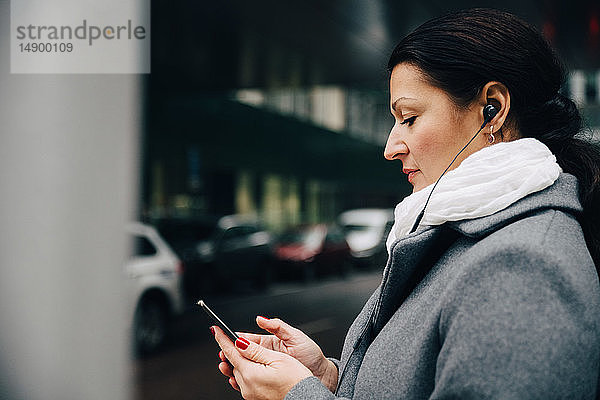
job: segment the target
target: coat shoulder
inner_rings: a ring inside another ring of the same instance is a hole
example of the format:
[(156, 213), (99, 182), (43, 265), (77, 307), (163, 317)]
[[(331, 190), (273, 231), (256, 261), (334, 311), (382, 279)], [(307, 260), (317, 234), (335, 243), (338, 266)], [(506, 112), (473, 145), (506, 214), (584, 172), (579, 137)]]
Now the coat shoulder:
[(494, 263), (493, 258), (511, 256), (522, 263), (546, 263), (560, 265), (586, 265), (594, 268), (592, 260), (586, 245), (582, 229), (576, 218), (570, 214), (556, 209), (547, 209), (534, 214), (517, 219), (482, 237), (472, 238), (469, 252), (480, 257), (491, 257), (490, 262)]
[(578, 223), (570, 213), (548, 209), (513, 221), (483, 237), (475, 239), (464, 236), (440, 264), (436, 281), (439, 317), (436, 329), (439, 334), (440, 351), (436, 361), (436, 378), (433, 398), (452, 397), (459, 398), (468, 397), (467, 392), (482, 398), (490, 398), (502, 393), (511, 398), (556, 398), (592, 398), (597, 385), (600, 320), (597, 311), (600, 306), (600, 288), (597, 275)]
[(521, 298), (520, 301), (545, 303), (552, 302), (582, 306), (579, 310), (589, 310), (595, 307), (600, 307), (600, 285), (595, 266), (587, 248), (581, 228), (575, 217), (564, 211), (548, 209), (512, 222), (482, 238), (465, 240), (453, 249), (446, 260), (440, 260), (447, 273), (448, 280), (444, 290), (449, 304), (457, 304), (476, 291), (484, 298), (488, 295), (497, 294), (500, 298), (507, 295)]

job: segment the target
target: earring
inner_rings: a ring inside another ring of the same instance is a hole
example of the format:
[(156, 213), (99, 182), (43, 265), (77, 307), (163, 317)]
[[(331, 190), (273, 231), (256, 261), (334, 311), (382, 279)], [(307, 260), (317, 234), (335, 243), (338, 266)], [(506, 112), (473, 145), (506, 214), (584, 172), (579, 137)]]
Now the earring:
[(493, 144), (495, 140), (493, 133), (493, 125), (490, 126), (490, 131), (488, 139), (488, 143), (491, 144)]

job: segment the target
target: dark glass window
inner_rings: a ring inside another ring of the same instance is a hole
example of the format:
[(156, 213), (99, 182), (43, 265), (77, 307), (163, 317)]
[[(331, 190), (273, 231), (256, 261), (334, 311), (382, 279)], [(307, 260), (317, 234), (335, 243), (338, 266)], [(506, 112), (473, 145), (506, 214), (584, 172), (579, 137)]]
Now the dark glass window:
[(134, 236), (134, 256), (150, 256), (156, 254), (157, 250), (153, 244), (145, 237), (141, 236)]

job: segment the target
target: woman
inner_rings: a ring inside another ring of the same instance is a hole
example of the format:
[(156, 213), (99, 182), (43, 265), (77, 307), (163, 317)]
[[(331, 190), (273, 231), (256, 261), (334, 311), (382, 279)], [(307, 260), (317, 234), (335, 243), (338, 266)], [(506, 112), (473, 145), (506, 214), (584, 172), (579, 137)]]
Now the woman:
[(400, 42), (390, 58), (390, 105), (395, 121), (385, 149), (385, 158), (400, 161), (415, 191), (396, 207), (396, 220), (388, 241), (389, 258), (382, 282), (351, 326), (346, 338), (340, 361), (325, 358), (317, 345), (304, 334), (281, 321), (257, 317), (257, 325), (273, 335), (245, 335), (234, 344), (217, 328), (212, 328), (222, 350), (220, 370), (246, 399), (304, 399), (541, 398), (596, 398), (600, 360), (600, 291), (595, 264), (600, 266), (598, 198), (600, 179), (600, 157), (598, 150), (576, 136), (582, 121), (574, 104), (558, 92), (564, 79), (564, 69), (542, 37), (528, 25), (510, 14), (494, 10), (476, 9), (456, 13), (424, 23)]

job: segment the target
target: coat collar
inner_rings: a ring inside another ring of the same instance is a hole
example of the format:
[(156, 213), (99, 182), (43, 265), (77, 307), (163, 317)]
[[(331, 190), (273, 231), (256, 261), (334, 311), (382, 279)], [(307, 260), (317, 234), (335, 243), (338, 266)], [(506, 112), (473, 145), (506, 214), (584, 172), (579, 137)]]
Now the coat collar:
[[(353, 347), (346, 359), (343, 355), (340, 365), (340, 375), (338, 384), (337, 395), (348, 398), (352, 398), (356, 379), (364, 356), (370, 344), (416, 286), (441, 254), (446, 250), (458, 233), (444, 226), (429, 227), (396, 241), (392, 246), (391, 251), (381, 284), (377, 294), (377, 299), (368, 312), (369, 316), (362, 321), (359, 334), (353, 343)], [(451, 235), (443, 234), (450, 231)]]
[(473, 238), (477, 238), (485, 236), (520, 218), (548, 209), (556, 209), (578, 216), (582, 211), (582, 207), (578, 199), (578, 187), (577, 180), (573, 175), (562, 173), (553, 185), (541, 191), (528, 195), (505, 209), (491, 215), (467, 220), (448, 222), (439, 226), (426, 226), (407, 236), (398, 240), (392, 244), (390, 256), (384, 272), (379, 301), (374, 311), (374, 330), (376, 334), (385, 325), (390, 317), (439, 258), (458, 237), (458, 233)]
[(394, 243), (391, 254), (384, 272), (379, 301), (374, 313), (373, 330), (375, 334), (379, 332), (399, 307), (428, 272), (433, 264), (440, 258), (458, 237), (458, 233), (442, 225), (427, 228), (410, 235)]
[(554, 184), (543, 190), (529, 195), (519, 200), (508, 207), (498, 212), (488, 216), (465, 220), (448, 222), (449, 226), (466, 236), (476, 238), (484, 236), (507, 225), (513, 221), (538, 212), (549, 209), (554, 209), (563, 211), (571, 214), (577, 217), (582, 213), (583, 209), (578, 198), (578, 183), (575, 176), (565, 173), (561, 173)]
[(340, 378), (338, 393), (352, 397), (355, 380), (363, 358), (369, 344), (385, 325), (431, 268), (455, 241), (461, 234), (473, 238), (484, 236), (520, 218), (547, 209), (558, 209), (577, 216), (583, 211), (578, 198), (578, 187), (576, 177), (562, 173), (552, 186), (525, 197), (505, 209), (491, 215), (474, 219), (450, 222), (437, 226), (426, 226), (407, 236), (397, 240), (392, 244), (390, 254), (378, 295), (378, 299), (370, 310), (370, 317), (364, 320), (361, 329), (362, 333), (358, 337), (348, 359), (343, 359), (340, 367), (343, 372)]

